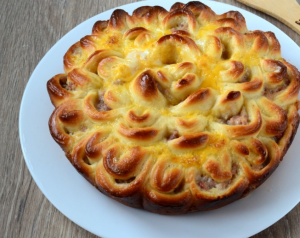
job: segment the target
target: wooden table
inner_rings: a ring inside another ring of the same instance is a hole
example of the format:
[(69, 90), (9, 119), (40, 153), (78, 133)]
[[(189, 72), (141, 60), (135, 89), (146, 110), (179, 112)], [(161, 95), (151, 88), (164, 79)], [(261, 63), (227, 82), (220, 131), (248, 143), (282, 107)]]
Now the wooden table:
[[(45, 197), (37, 187), (26, 166), (19, 143), (18, 121), (19, 109), (23, 92), (30, 76), (38, 63), (49, 49), (64, 35), (81, 22), (97, 14), (112, 8), (136, 1), (137, 0), (82, 0), (78, 1), (72, 0), (53, 0), (49, 1), (43, 0), (1, 0), (0, 15), (0, 47), (1, 51), (0, 78), (1, 82), (0, 93), (0, 121), (1, 125), (0, 148), (0, 157), (1, 161), (0, 172), (1, 177), (0, 182), (0, 236), (9, 238), (13, 237), (44, 238), (62, 237), (66, 238), (75, 237), (95, 238), (96, 236), (77, 226), (57, 210)], [(300, 203), (292, 211), (272, 226), (253, 237), (258, 238), (275, 237), (296, 238), (300, 237)], [(220, 0), (219, 1), (234, 5), (254, 13), (266, 19), (278, 27), (291, 37), (300, 46), (300, 37), (290, 29), (271, 17), (243, 5), (233, 0)]]

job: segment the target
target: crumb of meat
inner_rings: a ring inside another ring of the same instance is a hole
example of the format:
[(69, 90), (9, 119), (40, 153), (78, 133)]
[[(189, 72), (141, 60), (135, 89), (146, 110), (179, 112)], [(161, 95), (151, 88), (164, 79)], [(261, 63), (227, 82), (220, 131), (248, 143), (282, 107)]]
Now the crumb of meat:
[(234, 163), (232, 166), (231, 171), (232, 175), (231, 179), (227, 180), (227, 181), (220, 183), (219, 182), (216, 186), (217, 189), (222, 190), (226, 189), (232, 182), (235, 176), (238, 172), (238, 168), (237, 164)]
[(231, 125), (247, 125), (248, 123), (248, 114), (245, 108), (246, 107), (243, 107), (239, 115), (236, 115), (232, 117), (228, 120), (227, 120), (226, 124)]
[(99, 90), (99, 99), (95, 106), (98, 111), (109, 111), (112, 109), (105, 103), (104, 99), (104, 96), (105, 92), (100, 92)]
[(175, 27), (171, 28), (171, 32), (173, 32), (179, 30), (187, 31), (188, 29), (188, 24), (186, 23), (180, 23), (182, 24), (179, 24)]
[(76, 87), (75, 83), (74, 83), (71, 81), (67, 81), (67, 77), (63, 77), (65, 78), (60, 79), (60, 85), (65, 89), (69, 91), (71, 91), (75, 90), (75, 85)]
[(251, 165), (251, 167), (254, 171), (258, 171), (262, 169), (263, 169), (264, 165), (263, 167), (263, 164), (259, 164), (261, 165)]
[(233, 180), (227, 180), (227, 181), (220, 183), (217, 184), (216, 187), (218, 190), (223, 190), (227, 188), (232, 181)]
[(285, 89), (289, 84), (289, 80), (287, 79), (285, 79), (283, 84), (278, 86), (274, 88), (265, 88), (264, 91), (264, 96), (270, 99), (271, 99), (275, 96), (273, 95)]
[(201, 176), (201, 177), (198, 181), (200, 188), (207, 191), (213, 188), (217, 188), (219, 190), (223, 190), (227, 188), (232, 182), (235, 176), (238, 172), (238, 168), (237, 164), (234, 163), (232, 166), (231, 171), (232, 175), (231, 179), (228, 180), (221, 183), (218, 183), (211, 178), (206, 176)]
[(287, 87), (287, 85), (283, 85), (279, 86), (275, 88), (271, 89), (269, 88), (265, 88), (264, 92), (264, 96), (270, 99), (272, 99), (273, 95), (274, 94), (280, 91), (281, 91)]
[(180, 136), (178, 131), (176, 130), (175, 129), (171, 135), (167, 137), (167, 141), (173, 140), (179, 138), (179, 136)]
[(68, 85), (67, 83), (67, 79), (65, 76), (64, 78), (60, 80), (60, 85), (65, 89), (67, 89)]
[(247, 76), (245, 75), (244, 75), (239, 82), (240, 83), (244, 83), (249, 81)]
[(239, 83), (243, 83), (251, 81), (250, 80), (250, 73), (251, 72), (247, 71), (246, 72), (239, 81)]
[(68, 84), (69, 88), (68, 90), (72, 91), (75, 90), (75, 84), (73, 82), (69, 82), (69, 86)]
[(199, 185), (201, 189), (205, 190), (209, 190), (216, 187), (217, 183), (211, 178), (206, 176), (202, 176), (198, 182)]
[(231, 169), (232, 176), (236, 175), (238, 171), (238, 166), (235, 164), (232, 165), (232, 171)]
[(211, 190), (209, 189), (217, 188), (219, 190), (223, 190), (225, 189), (231, 184), (232, 180), (233, 179), (230, 179), (224, 182), (220, 183), (218, 183), (211, 178), (206, 176), (202, 176), (198, 182), (200, 188), (206, 191)]
[(88, 129), (87, 128), (86, 126), (82, 126), (80, 130), (83, 132), (84, 132)]

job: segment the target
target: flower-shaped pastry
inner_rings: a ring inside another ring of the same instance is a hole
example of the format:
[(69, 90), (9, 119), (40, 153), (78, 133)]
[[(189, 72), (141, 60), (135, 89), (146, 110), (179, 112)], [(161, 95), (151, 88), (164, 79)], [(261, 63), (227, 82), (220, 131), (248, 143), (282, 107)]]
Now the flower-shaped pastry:
[(84, 37), (70, 48), (64, 56), (64, 73), (55, 76), (47, 82), (47, 89), (55, 109), (49, 120), (50, 131), (55, 141), (59, 144), (74, 167), (91, 183), (103, 193), (116, 200), (129, 206), (163, 214), (178, 214), (219, 208), (245, 196), (264, 182), (277, 167), (291, 144), (299, 123), (298, 100), (300, 75), (297, 69), (281, 57), (280, 45), (273, 32), (248, 31), (244, 17), (239, 12), (231, 11), (218, 16), (209, 7), (199, 2), (194, 1), (186, 4), (176, 3), (168, 11), (159, 6), (152, 7), (147, 6), (136, 9), (131, 16), (123, 10), (115, 10), (108, 21), (95, 22), (91, 35)]

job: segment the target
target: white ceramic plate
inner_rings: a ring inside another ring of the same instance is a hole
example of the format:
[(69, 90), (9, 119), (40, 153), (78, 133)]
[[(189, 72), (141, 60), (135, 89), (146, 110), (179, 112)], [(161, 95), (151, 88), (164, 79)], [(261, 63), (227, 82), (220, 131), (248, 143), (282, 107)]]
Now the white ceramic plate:
[[(97, 235), (104, 237), (141, 237), (145, 238), (160, 237), (228, 237), (232, 238), (248, 237), (261, 231), (274, 223), (290, 211), (300, 200), (299, 172), (300, 162), (300, 147), (296, 147), (300, 142), (299, 132), (280, 166), (266, 182), (248, 197), (223, 208), (214, 211), (197, 213), (178, 216), (166, 216), (154, 214), (148, 212), (127, 207), (103, 195), (87, 182), (72, 166), (65, 157), (63, 152), (50, 135), (48, 127), (48, 120), (53, 109), (46, 88), (46, 81), (56, 74), (63, 72), (63, 56), (70, 46), (84, 36), (90, 34), (93, 24), (98, 20), (108, 20), (113, 10), (109, 10), (89, 19), (73, 29), (54, 45), (37, 66), (28, 83), (22, 99), (19, 122), (20, 137), (23, 153), (28, 167), (35, 181), (41, 190), (51, 203), (66, 216), (80, 226)], [(231, 10), (238, 10), (245, 16), (249, 30), (259, 29), (265, 31), (273, 31), (281, 42), (283, 55), (288, 61), (300, 68), (300, 63), (298, 58), (300, 54), (300, 49), (289, 37), (273, 25), (259, 17), (246, 11), (233, 6), (211, 1), (202, 1), (219, 14)], [(176, 1), (154, 0), (155, 1), (139, 2), (119, 7), (131, 14), (134, 9), (143, 5), (160, 5), (167, 9)]]

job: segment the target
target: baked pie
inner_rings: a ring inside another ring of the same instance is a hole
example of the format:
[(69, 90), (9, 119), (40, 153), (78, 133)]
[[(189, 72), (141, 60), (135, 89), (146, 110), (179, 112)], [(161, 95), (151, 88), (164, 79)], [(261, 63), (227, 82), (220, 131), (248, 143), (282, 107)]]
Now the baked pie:
[(63, 59), (65, 73), (54, 76), (47, 83), (48, 92), (55, 109), (49, 120), (49, 126), (52, 137), (61, 146), (70, 162), (89, 182), (106, 195), (126, 205), (162, 214), (178, 214), (219, 208), (246, 196), (265, 181), (277, 167), (291, 144), (296, 133), (299, 122), (298, 110), (300, 105), (298, 99), (300, 75), (296, 68), (281, 57), (280, 45), (273, 32), (248, 31), (244, 17), (238, 12), (232, 11), (218, 15), (201, 2), (194, 1), (186, 4), (176, 3), (168, 11), (158, 6), (146, 6), (136, 9), (131, 16), (123, 10), (114, 10), (109, 21), (97, 21), (93, 27), (92, 33), (70, 47)]

